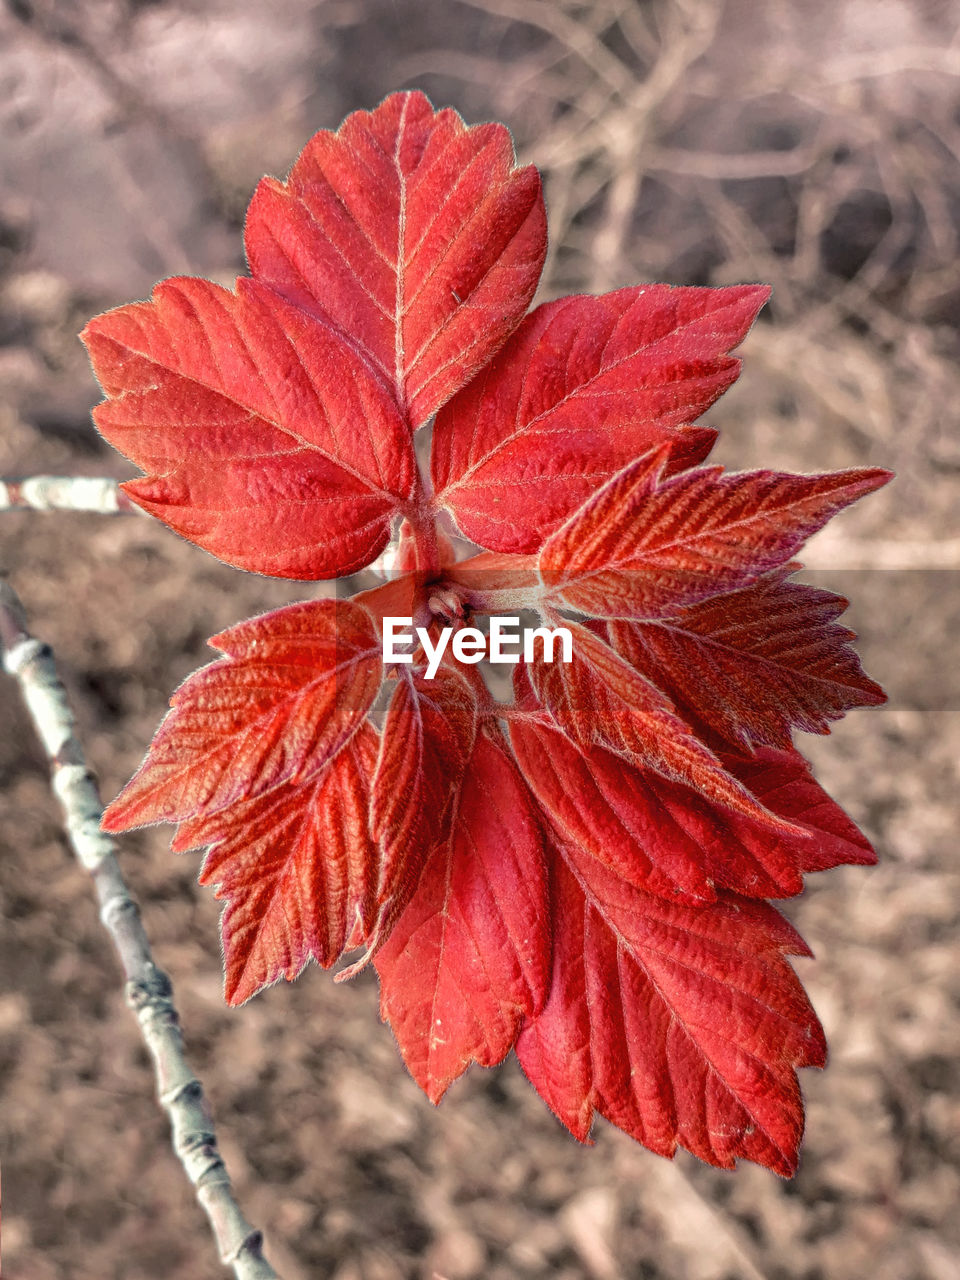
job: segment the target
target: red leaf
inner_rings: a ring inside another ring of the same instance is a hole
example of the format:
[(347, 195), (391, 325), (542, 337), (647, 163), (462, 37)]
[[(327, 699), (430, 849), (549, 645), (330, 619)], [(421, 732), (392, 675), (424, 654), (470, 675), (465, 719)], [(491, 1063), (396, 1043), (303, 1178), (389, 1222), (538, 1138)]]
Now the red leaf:
[(417, 890), (375, 960), (381, 983), (381, 1016), (390, 1022), (409, 1070), (435, 1103), (472, 1060), (488, 1066), (501, 1061), (514, 1043), (523, 1017), (540, 1009), (549, 980), (550, 939), (546, 926), (546, 886), (538, 824), (526, 791), (505, 751), (486, 733), (480, 733), (464, 780), (449, 837), (430, 855)]
[(228, 656), (193, 674), (171, 698), (171, 710), (161, 725), (137, 774), (104, 812), (103, 828), (111, 832), (159, 821), (177, 821), (214, 812), (261, 795), (280, 784), (302, 782), (328, 764), (360, 728), (382, 681), (380, 641), (369, 614), (351, 601), (324, 600), (286, 607), (243, 623), (210, 640)]
[(295, 979), (310, 958), (327, 968), (340, 957), (356, 921), (366, 930), (372, 926), (375, 903), (377, 857), (368, 822), (370, 782), (377, 756), (377, 734), (371, 724), (365, 722), (330, 764), (304, 781), (282, 784), (259, 796), (182, 824), (173, 847), (179, 849), (210, 843), (199, 882), (218, 885), (216, 897), (228, 899), (221, 921), (227, 1001), (238, 1005), (278, 978)]
[[(92, 321), (83, 335), (108, 399), (95, 412), (102, 433), (147, 474), (124, 487), (138, 504), (232, 565), (287, 577), (347, 576), (377, 558), (390, 580), (349, 600), (310, 601), (245, 622), (213, 639), (225, 656), (183, 683), (139, 771), (103, 817), (108, 831), (165, 819), (179, 824), (174, 849), (208, 845), (200, 879), (221, 897), (226, 999), (238, 1004), (270, 982), (363, 948), (338, 981), (375, 958), (382, 1006), (412, 1073), (435, 1102), (472, 1061), (495, 1064), (515, 1045), (532, 1082), (577, 1136), (586, 1139), (595, 1110), (664, 1155), (681, 1143), (715, 1165), (749, 1157), (783, 1173), (793, 1170), (803, 1120), (795, 1067), (824, 1062), (822, 1031), (784, 955), (805, 945), (765, 900), (799, 892), (805, 872), (875, 859), (868, 842), (818, 785), (790, 741), (793, 727), (823, 731), (849, 707), (881, 701), (836, 622), (844, 601), (786, 580), (794, 551), (836, 511), (890, 478), (877, 469), (808, 476), (701, 468), (716, 433), (693, 423), (738, 375), (731, 355), (769, 293), (763, 285), (698, 290), (655, 285), (551, 302), (522, 321), (545, 259), (544, 213), (537, 171), (519, 167), (502, 125), (472, 127), (411, 91), (310, 141), (286, 180), (260, 183), (245, 226), (252, 275), (233, 290), (185, 277)], [(434, 677), (392, 661), (382, 736), (367, 717), (381, 709), (385, 619), (411, 618), (426, 650), (447, 624), (536, 609), (552, 627), (572, 613), (573, 661), (517, 665), (514, 705), (498, 706), (479, 669), (446, 652)], [(429, 486), (411, 437), (436, 412)], [(462, 563), (451, 517), (484, 551)], [(510, 723), (513, 756), (495, 724)]]
[(567, 620), (572, 637), (572, 662), (545, 662), (539, 658), (527, 666), (531, 685), (555, 721), (583, 750), (601, 744), (638, 765), (690, 786), (703, 796), (777, 827), (782, 827), (725, 769), (714, 754), (676, 713), (668, 699), (588, 628)]
[(511, 744), (524, 777), (556, 831), (566, 839), (578, 842), (616, 875), (637, 886), (672, 900), (711, 902), (716, 896), (699, 845), (673, 822), (665, 822), (645, 773), (608, 749), (596, 745), (583, 752), (563, 732), (535, 719), (517, 719), (510, 723)]
[(477, 726), (477, 703), (472, 689), (457, 672), (448, 667), (439, 669), (431, 681), (420, 675), (400, 676), (388, 708), (373, 785), (372, 802), (372, 827), (381, 847), (379, 900), (392, 919), (416, 887), (425, 859), (440, 838), (453, 800), (459, 793), (464, 772), (473, 750)]
[(802, 890), (801, 874), (844, 863), (867, 864), (876, 860), (871, 847), (852, 822), (815, 782), (800, 754), (762, 748), (754, 758), (724, 754), (721, 762), (766, 812), (777, 815), (785, 824), (772, 832), (769, 823), (717, 804), (696, 790), (634, 766), (599, 745), (581, 752), (560, 732), (534, 719), (516, 719), (511, 725), (511, 739), (521, 770), (550, 822), (562, 839), (585, 849), (590, 856), (633, 885), (674, 901), (712, 901), (718, 885), (750, 897), (787, 897)]
[(468, 128), (454, 110), (434, 111), (423, 93), (391, 94), (375, 111), (350, 114), (336, 133), (321, 131), (310, 140), (284, 184), (266, 177), (259, 186), (247, 215), (245, 243), (253, 275), (305, 310), (334, 324), (390, 385), (412, 429), (421, 424), (495, 352), (521, 319), (536, 288), (546, 251), (546, 226), (539, 174), (533, 166), (517, 169), (510, 134), (501, 124), (486, 124)]
[(151, 301), (120, 307), (90, 321), (82, 336), (108, 399), (93, 412), (96, 424), (107, 440), (150, 475), (123, 485), (132, 499), (187, 538), (234, 566), (282, 577), (321, 578), (352, 572), (372, 560), (387, 543), (392, 515), (413, 490), (415, 471), (408, 430), (387, 388), (339, 333), (251, 280), (238, 280), (236, 295), (204, 280), (181, 278), (158, 284)]
[[(759, 862), (769, 859), (771, 853), (793, 853), (798, 871), (807, 873), (825, 870), (838, 865), (872, 865), (878, 860), (872, 846), (852, 821), (815, 780), (805, 759), (794, 749), (783, 750), (761, 747), (751, 756), (720, 755), (724, 763), (768, 809), (809, 832), (813, 839), (783, 837), (771, 848), (769, 835), (736, 815), (726, 816), (726, 821), (748, 852)], [(734, 867), (723, 881), (752, 896), (756, 894), (745, 874)]]
[(853, 707), (883, 704), (886, 695), (862, 670), (858, 656), (848, 643), (854, 634), (834, 621), (848, 605), (843, 598), (807, 585), (783, 580), (789, 568), (766, 576), (752, 586), (693, 605), (649, 622), (610, 622), (610, 643), (628, 663), (680, 705), (685, 705), (737, 748), (757, 743), (789, 747), (793, 726), (808, 732), (829, 733), (829, 724)]
[(531, 552), (613, 474), (655, 446), (669, 445), (672, 471), (701, 462), (712, 447), (716, 432), (686, 426), (704, 412), (736, 378), (741, 363), (726, 354), (741, 342), (770, 290), (756, 285), (711, 289), (645, 285), (597, 297), (573, 296), (543, 305), (531, 314), (488, 368), (440, 412), (434, 429), (432, 469), (437, 501), (451, 508), (463, 533), (478, 544), (499, 551)]
[(598, 618), (655, 618), (714, 595), (748, 585), (761, 574), (783, 564), (815, 532), (843, 507), (888, 482), (892, 473), (876, 468), (803, 475), (762, 471), (724, 474), (719, 467), (701, 468), (667, 477), (663, 472), (667, 452), (660, 449), (625, 468), (579, 509), (544, 545), (539, 560), (540, 572), (555, 601)]
[(556, 936), (551, 994), (541, 1015), (526, 1022), (516, 1045), (519, 1060), (534, 1087), (577, 1138), (586, 1139), (595, 1110), (660, 1155), (671, 1156), (679, 1143), (710, 1164), (730, 1168), (738, 1157), (753, 1160), (787, 1176), (795, 1170), (804, 1117), (795, 1067), (825, 1064), (823, 1031), (784, 953), (810, 954), (789, 925), (768, 905), (725, 894), (708, 908), (668, 903), (631, 887), (573, 846), (561, 848), (552, 868), (551, 914)]

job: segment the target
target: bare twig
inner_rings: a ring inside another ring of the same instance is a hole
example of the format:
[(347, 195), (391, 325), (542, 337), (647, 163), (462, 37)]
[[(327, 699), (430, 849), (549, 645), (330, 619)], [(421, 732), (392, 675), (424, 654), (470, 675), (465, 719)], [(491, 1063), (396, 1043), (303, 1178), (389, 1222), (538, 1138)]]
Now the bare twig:
[(871, 538), (854, 538), (824, 530), (805, 549), (802, 561), (807, 569), (857, 570), (954, 570), (960, 567), (960, 537), (922, 540)]
[(658, 57), (645, 80), (634, 85), (628, 99), (628, 114), (623, 120), (624, 128), (613, 135), (607, 149), (612, 165), (612, 176), (607, 192), (605, 216), (595, 235), (591, 288), (599, 293), (618, 283), (624, 250), (642, 181), (641, 155), (654, 133), (658, 109), (689, 68), (710, 45), (720, 10), (713, 4), (698, 4), (679, 17), (675, 15)]
[(126, 976), (126, 999), (135, 1013), (154, 1064), (160, 1102), (170, 1119), (173, 1145), (209, 1219), (222, 1261), (233, 1269), (236, 1280), (279, 1280), (278, 1274), (262, 1254), (262, 1233), (247, 1221), (235, 1199), (228, 1174), (217, 1147), (212, 1118), (201, 1085), (185, 1058), (179, 1019), (173, 1002), (170, 978), (154, 962), (138, 909), (123, 879), (114, 852), (115, 842), (100, 829), (102, 805), (75, 733), (75, 723), (49, 647), (30, 636), (21, 602), (8, 583), (0, 581), (0, 639), (6, 670), (19, 681), (23, 697), (50, 762), (53, 788), (63, 809), (65, 827), (78, 860), (92, 877), (99, 901), (101, 918), (112, 938)]
[(601, 80), (617, 91), (629, 95), (633, 87), (633, 78), (628, 68), (607, 47), (586, 21), (577, 21), (549, 0), (459, 0), (463, 4), (543, 30), (580, 59)]
[(86, 511), (102, 514), (142, 513), (119, 487), (119, 482), (109, 477), (93, 477), (38, 475), (20, 479), (0, 476), (0, 511), (25, 509)]
[(706, 151), (650, 145), (645, 149), (643, 158), (647, 169), (652, 172), (660, 171), (718, 181), (733, 179), (742, 180), (746, 179), (806, 174), (817, 159), (816, 149), (809, 145), (798, 146), (789, 150), (756, 150), (748, 152), (725, 154)]
[(820, 70), (820, 78), (826, 84), (842, 84), (858, 79), (879, 78), (910, 72), (930, 72), (960, 77), (960, 48), (955, 43), (947, 47), (912, 45), (841, 56), (826, 62)]

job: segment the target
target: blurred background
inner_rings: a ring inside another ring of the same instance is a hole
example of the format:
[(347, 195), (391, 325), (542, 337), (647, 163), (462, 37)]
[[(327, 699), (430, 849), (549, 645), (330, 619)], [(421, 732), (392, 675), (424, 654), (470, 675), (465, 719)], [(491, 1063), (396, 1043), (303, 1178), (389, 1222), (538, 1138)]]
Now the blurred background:
[[(126, 839), (122, 859), (161, 964), (172, 974), (192, 1060), (208, 1089), (239, 1197), (285, 1280), (404, 1280), (440, 1271), (451, 1280), (853, 1280), (956, 1280), (960, 1275), (960, 1134), (956, 810), (960, 753), (960, 431), (960, 5), (954, 0), (294, 0), (7, 0), (0, 8), (0, 474), (132, 474), (95, 435), (87, 415), (98, 394), (75, 335), (93, 313), (143, 295), (165, 274), (202, 274), (230, 284), (241, 271), (243, 210), (261, 174), (283, 175), (311, 133), (401, 87), (416, 86), (473, 122), (500, 118), (544, 174), (552, 245), (540, 298), (658, 279), (679, 283), (772, 282), (774, 298), (744, 346), (744, 374), (707, 418), (723, 432), (715, 457), (732, 466), (809, 470), (867, 464), (895, 468), (898, 482), (841, 517), (809, 546), (810, 579), (847, 595), (867, 668), (891, 693), (886, 708), (854, 713), (827, 738), (803, 739), (822, 781), (878, 844), (880, 867), (824, 873), (788, 909), (817, 955), (797, 962), (832, 1044), (827, 1072), (803, 1072), (809, 1126), (799, 1175), (789, 1183), (751, 1165), (723, 1174), (682, 1154), (670, 1165), (600, 1121), (594, 1147), (578, 1147), (527, 1086), (515, 1062), (468, 1074), (436, 1112), (407, 1076), (378, 1011), (374, 974), (338, 988), (316, 968), (234, 1012), (222, 1004), (216, 901), (195, 885), (197, 858), (170, 855), (166, 830)], [(0, 683), (0, 1153), (5, 1181), (3, 1260), (19, 1280), (211, 1280), (225, 1274), (176, 1160), (89, 885), (67, 851), (42, 758), (11, 682)], [(308, 593), (227, 569), (148, 519), (26, 512), (0, 515), (0, 563), (25, 601), (35, 634), (54, 644), (92, 762), (109, 799), (136, 765), (175, 685), (209, 655), (204, 638), (243, 617)]]

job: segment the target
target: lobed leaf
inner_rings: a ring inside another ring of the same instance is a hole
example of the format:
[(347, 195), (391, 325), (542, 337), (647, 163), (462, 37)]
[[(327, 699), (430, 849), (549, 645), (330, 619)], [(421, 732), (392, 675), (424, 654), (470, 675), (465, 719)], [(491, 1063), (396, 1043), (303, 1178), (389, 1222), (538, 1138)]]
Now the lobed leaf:
[(248, 210), (244, 240), (253, 275), (305, 311), (334, 325), (389, 385), (411, 429), (416, 428), (488, 361), (521, 319), (536, 289), (546, 252), (546, 225), (539, 174), (533, 166), (517, 169), (510, 134), (501, 124), (468, 127), (451, 108), (436, 112), (422, 92), (393, 93), (374, 112), (354, 112), (336, 132), (319, 131), (305, 148), (284, 184), (267, 177), (261, 182)]
[[(382, 1007), (412, 1074), (435, 1102), (471, 1062), (498, 1063), (514, 1045), (532, 1083), (578, 1138), (586, 1139), (596, 1111), (664, 1156), (680, 1145), (724, 1168), (742, 1157), (791, 1173), (803, 1125), (796, 1067), (824, 1063), (823, 1033), (785, 955), (807, 953), (803, 941), (765, 900), (799, 893), (805, 872), (876, 860), (866, 839), (821, 789), (790, 741), (793, 727), (822, 732), (850, 707), (882, 701), (836, 621), (846, 602), (788, 580), (793, 552), (835, 512), (891, 478), (878, 468), (809, 476), (702, 468), (716, 433), (693, 423), (738, 375), (734, 350), (770, 293), (763, 285), (705, 289), (651, 285), (549, 302), (521, 320), (540, 276), (547, 240), (538, 172), (517, 166), (508, 131), (495, 123), (473, 127), (409, 91), (312, 138), (285, 182), (263, 179), (246, 220), (251, 275), (230, 291), (200, 279), (169, 279), (150, 298), (93, 319), (83, 335), (107, 398), (94, 414), (102, 434), (147, 474), (124, 487), (142, 507), (233, 566), (286, 577), (335, 578), (372, 563), (395, 532), (390, 580), (352, 599), (301, 603), (240, 624), (212, 640), (225, 655), (181, 685), (139, 771), (103, 816), (108, 831), (161, 820), (179, 822), (174, 849), (208, 846), (200, 877), (221, 898), (226, 999), (238, 1004), (275, 980), (364, 948), (341, 980), (375, 959)], [(513, 707), (494, 705), (479, 670), (445, 655), (435, 679), (397, 663), (380, 735), (369, 719), (382, 686), (384, 618), (411, 617), (436, 639), (446, 620), (532, 608), (573, 633), (573, 662), (518, 664)], [(430, 487), (416, 465), (412, 435), (434, 412)], [(458, 564), (450, 515), (461, 533), (486, 550)], [(512, 755), (494, 722), (509, 720)]]
[[(526, 666), (531, 685), (555, 722), (583, 751), (600, 744), (630, 762), (686, 784), (704, 797), (749, 815), (776, 828), (784, 825), (768, 812), (724, 768), (720, 761), (680, 716), (663, 693), (630, 666), (593, 631), (572, 621), (566, 622), (572, 637), (572, 661), (546, 663), (539, 658)], [(524, 678), (518, 668), (518, 681)]]
[(381, 981), (381, 1016), (391, 1024), (408, 1069), (434, 1103), (472, 1061), (489, 1066), (502, 1060), (514, 1044), (523, 1018), (541, 1009), (549, 982), (551, 937), (547, 928), (547, 892), (540, 833), (536, 814), (514, 765), (495, 737), (488, 730), (479, 734), (459, 792), (449, 836), (430, 854), (415, 893), (374, 960)]
[(387, 387), (337, 331), (253, 281), (240, 279), (235, 294), (205, 280), (178, 278), (158, 284), (150, 301), (123, 306), (91, 320), (81, 335), (108, 399), (93, 411), (100, 434), (149, 475), (121, 486), (136, 503), (184, 536), (233, 566), (288, 578), (328, 578), (355, 571), (377, 556), (388, 541), (391, 518), (413, 491), (415, 466), (408, 430)]
[(365, 931), (372, 927), (376, 901), (376, 848), (369, 827), (371, 781), (378, 750), (377, 732), (366, 722), (327, 766), (304, 781), (281, 783), (268, 792), (182, 824), (174, 842), (175, 850), (210, 844), (199, 877), (201, 884), (217, 884), (216, 896), (228, 900), (221, 919), (226, 999), (238, 1005), (281, 977), (294, 981), (310, 958), (327, 968), (339, 958), (357, 921)]
[[(839, 865), (874, 865), (878, 859), (870, 843), (856, 825), (814, 778), (806, 760), (792, 747), (781, 750), (761, 746), (751, 755), (720, 753), (726, 767), (770, 809), (796, 826), (806, 830), (812, 839), (781, 837), (771, 849), (768, 834), (735, 815), (725, 815), (725, 819), (746, 851), (759, 862), (772, 853), (787, 853), (795, 858), (797, 870), (803, 873), (822, 871)], [(749, 896), (757, 896), (757, 883), (748, 870), (733, 865), (722, 882)], [(802, 885), (797, 884), (779, 893), (772, 892), (764, 896), (779, 896), (800, 891)]]
[(330, 763), (361, 727), (382, 680), (380, 641), (369, 613), (351, 601), (324, 600), (289, 606), (242, 623), (210, 640), (228, 656), (190, 676), (171, 698), (171, 709), (158, 731), (139, 770), (103, 815), (103, 829), (115, 832), (150, 823), (206, 816), (267, 793), (280, 784), (302, 782)]
[(891, 480), (891, 473), (875, 467), (811, 475), (759, 471), (723, 474), (721, 467), (700, 468), (670, 476), (663, 471), (670, 455), (660, 448), (624, 468), (577, 511), (542, 547), (538, 569), (554, 602), (598, 618), (657, 618), (715, 595), (749, 585), (761, 575), (784, 564), (806, 540), (842, 508)]
[(372, 829), (380, 847), (378, 899), (393, 920), (414, 891), (427, 856), (441, 838), (474, 747), (478, 718), (475, 693), (457, 671), (448, 666), (440, 668), (431, 681), (416, 673), (399, 677), (387, 711), (373, 784), (371, 808)]
[(753, 1160), (785, 1176), (794, 1173), (804, 1120), (796, 1067), (824, 1065), (826, 1053), (822, 1028), (784, 954), (810, 954), (800, 938), (771, 906), (725, 893), (707, 907), (665, 902), (628, 884), (572, 844), (558, 847), (551, 874), (551, 916), (556, 925), (552, 986), (543, 1012), (526, 1021), (515, 1046), (522, 1068), (541, 1096), (577, 1138), (587, 1139), (595, 1110), (658, 1154), (670, 1157), (679, 1144), (710, 1164), (730, 1169), (738, 1158)]
[(680, 609), (652, 621), (613, 621), (607, 625), (611, 645), (628, 663), (682, 707), (686, 707), (735, 747), (749, 747), (751, 743), (789, 747), (793, 727), (809, 732), (829, 733), (829, 724), (854, 707), (884, 703), (884, 692), (863, 672), (858, 655), (849, 643), (854, 634), (834, 621), (848, 605), (843, 598), (808, 585), (786, 581), (784, 575), (793, 565), (765, 576), (751, 586)]
[(465, 537), (496, 551), (532, 552), (600, 486), (639, 456), (660, 445), (668, 452), (671, 472), (702, 462), (717, 436), (713, 430), (687, 425), (701, 415), (737, 377), (741, 363), (727, 354), (740, 343), (770, 292), (766, 286), (750, 285), (711, 289), (644, 285), (596, 297), (573, 296), (542, 305), (529, 316), (491, 364), (439, 413), (434, 430), (431, 466), (437, 503), (449, 507)]
[[(802, 874), (844, 863), (863, 865), (876, 861), (872, 849), (857, 828), (811, 777), (807, 764), (797, 752), (761, 748), (753, 758), (729, 753), (719, 757), (720, 763), (754, 799), (765, 816), (760, 820), (710, 799), (700, 791), (633, 765), (600, 745), (582, 751), (555, 727), (531, 717), (511, 722), (511, 742), (521, 770), (549, 822), (562, 841), (575, 843), (608, 869), (636, 887), (673, 901), (706, 902), (715, 899), (718, 886), (751, 897), (788, 897), (802, 891)], [(779, 829), (770, 829), (769, 813), (782, 819)]]

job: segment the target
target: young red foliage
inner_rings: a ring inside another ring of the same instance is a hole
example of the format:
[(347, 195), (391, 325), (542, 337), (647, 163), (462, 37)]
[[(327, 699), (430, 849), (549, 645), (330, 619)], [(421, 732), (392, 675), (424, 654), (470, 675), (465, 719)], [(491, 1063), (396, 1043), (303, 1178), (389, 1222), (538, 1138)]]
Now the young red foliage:
[(92, 320), (82, 335), (109, 400), (93, 412), (98, 429), (111, 443), (150, 475), (123, 486), (139, 505), (231, 565), (283, 577), (327, 579), (363, 566), (387, 545), (392, 517), (410, 497), (416, 473), (409, 430), (387, 386), (374, 378), (361, 355), (321, 318), (310, 316), (255, 281), (239, 280), (234, 294), (206, 281), (182, 278), (158, 284), (151, 302), (122, 307)]
[(384, 719), (379, 758), (374, 778), (370, 813), (373, 837), (379, 842), (379, 897), (385, 912), (395, 916), (416, 888), (424, 865), (450, 820), (475, 743), (478, 719), (478, 702), (473, 688), (459, 673), (447, 666), (428, 682), (420, 675), (399, 677)]
[[(163, 282), (151, 298), (92, 319), (83, 335), (107, 398), (95, 413), (100, 432), (148, 474), (125, 485), (133, 500), (230, 564), (283, 577), (343, 577), (376, 560), (393, 535), (393, 578), (349, 600), (304, 602), (240, 624), (212, 640), (225, 655), (184, 682), (139, 771), (103, 816), (109, 831), (162, 820), (179, 824), (174, 849), (208, 846), (200, 877), (222, 897), (227, 1000), (237, 1005), (269, 983), (362, 950), (341, 978), (375, 961), (382, 1006), (411, 1072), (435, 1102), (472, 1061), (491, 1066), (515, 1047), (531, 1082), (570, 1130), (585, 1141), (596, 1111), (662, 1155), (682, 1145), (715, 1165), (750, 1158), (785, 1174), (795, 1169), (803, 1119), (796, 1068), (824, 1063), (823, 1032), (785, 956), (808, 951), (767, 899), (799, 893), (805, 872), (875, 860), (870, 845), (818, 785), (792, 744), (792, 729), (822, 732), (849, 708), (883, 701), (836, 621), (846, 601), (789, 580), (798, 547), (840, 509), (890, 478), (877, 469), (808, 476), (702, 467), (716, 434), (695, 421), (738, 375), (737, 347), (769, 294), (765, 287), (681, 288), (653, 285), (547, 303), (523, 319), (545, 258), (545, 218), (537, 171), (518, 167), (502, 125), (468, 126), (418, 93), (401, 93), (310, 141), (286, 182), (261, 182), (246, 223), (250, 278), (229, 291), (193, 278)], [(422, 648), (407, 662), (384, 663), (384, 619), (410, 616), (429, 638), (498, 610), (526, 608), (571, 631), (573, 660), (520, 664), (512, 703), (495, 702), (477, 668), (446, 651), (432, 679)], [(429, 478), (419, 470), (413, 434), (434, 415)], [(453, 532), (477, 543), (480, 552), (455, 564)]]
[(724, 893), (708, 908), (670, 903), (642, 892), (576, 849), (558, 846), (553, 862), (552, 919), (564, 923), (555, 940), (553, 983), (544, 1012), (526, 1022), (516, 1044), (519, 1061), (536, 1089), (577, 1138), (587, 1139), (594, 1109), (659, 1154), (671, 1156), (680, 1144), (708, 1163), (731, 1168), (739, 1155), (786, 1175), (793, 1172), (804, 1119), (795, 1067), (825, 1065), (826, 1047), (818, 1020), (784, 954), (810, 954), (793, 930), (769, 905)]
[[(854, 633), (834, 622), (847, 606), (845, 599), (801, 583), (787, 581), (783, 570), (777, 570), (745, 588), (678, 609), (670, 615), (637, 622), (612, 621), (608, 627), (610, 642), (620, 655), (678, 703), (683, 703), (735, 747), (763, 743), (775, 746), (789, 746), (793, 726), (809, 732), (828, 733), (830, 723), (853, 707), (883, 703), (884, 693), (862, 670), (857, 655), (849, 645)], [(692, 669), (699, 673), (696, 682), (685, 677)]]
[(741, 341), (770, 292), (766, 286), (739, 286), (721, 290), (654, 285), (625, 289), (600, 297), (570, 297), (543, 305), (527, 318), (497, 359), (437, 416), (431, 470), (439, 501), (452, 511), (463, 534), (485, 547), (508, 552), (535, 552), (549, 533), (621, 467), (662, 444), (676, 470), (704, 460), (717, 436), (711, 429), (690, 426), (736, 378), (741, 363), (727, 354)]
[(322, 130), (305, 147), (285, 184), (265, 177), (253, 198), (246, 221), (245, 247), (253, 276), (309, 314), (333, 324), (389, 386), (411, 430), (419, 426), (488, 361), (520, 321), (534, 293), (543, 264), (546, 227), (539, 174), (533, 166), (516, 170), (511, 136), (501, 124), (487, 124), (468, 129), (453, 109), (435, 112), (422, 93), (394, 94), (373, 113), (356, 112), (333, 134)]
[(209, 844), (200, 875), (200, 883), (217, 885), (216, 896), (228, 900), (222, 919), (226, 998), (238, 1004), (282, 976), (292, 981), (311, 957), (324, 967), (333, 964), (343, 952), (357, 920), (365, 931), (372, 927), (377, 907), (377, 850), (369, 829), (371, 783), (378, 745), (374, 727), (366, 722), (329, 765), (300, 783), (281, 783), (262, 796), (232, 804), (227, 810), (181, 822), (173, 847), (178, 851)]
[(490, 1066), (502, 1060), (515, 1042), (524, 1018), (542, 1009), (549, 980), (551, 936), (547, 927), (546, 872), (536, 811), (496, 731), (481, 731), (458, 793), (450, 833), (430, 854), (415, 894), (376, 957), (381, 986), (381, 1013), (391, 1024), (408, 1068), (435, 1103), (472, 1060)]
[(719, 467), (701, 468), (664, 478), (665, 450), (647, 454), (620, 471), (543, 544), (538, 565), (551, 602), (600, 618), (649, 618), (752, 583), (763, 573), (785, 563), (804, 542), (845, 506), (887, 482), (890, 473), (876, 468), (807, 476), (762, 471), (726, 474)]
[(701, 794), (719, 803), (769, 822), (773, 827), (782, 825), (727, 771), (693, 730), (675, 713), (668, 699), (589, 628), (572, 621), (567, 624), (572, 636), (572, 659), (570, 663), (548, 662), (537, 656), (526, 670), (540, 702), (582, 754), (594, 744), (604, 746), (643, 769), (695, 786)]

